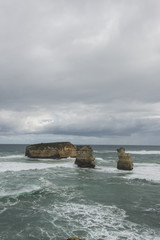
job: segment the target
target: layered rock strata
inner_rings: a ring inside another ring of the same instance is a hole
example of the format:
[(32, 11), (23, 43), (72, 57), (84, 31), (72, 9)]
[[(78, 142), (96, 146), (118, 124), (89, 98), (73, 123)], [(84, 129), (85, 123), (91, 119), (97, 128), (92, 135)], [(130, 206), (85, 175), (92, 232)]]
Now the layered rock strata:
[(76, 157), (77, 153), (76, 151), (76, 147), (72, 144), (69, 142), (59, 142), (55, 143), (43, 143), (30, 145), (26, 147), (26, 150), (25, 155), (31, 158), (45, 158), (58, 159), (72, 157)]
[(85, 146), (79, 145), (76, 147), (77, 151), (77, 155), (75, 163), (76, 165), (77, 163), (78, 167), (87, 168), (94, 168), (95, 166), (95, 160), (93, 156), (93, 152), (91, 146), (87, 146), (89, 145)]
[(125, 148), (122, 147), (118, 149), (117, 148), (118, 156), (119, 159), (117, 163), (117, 168), (123, 170), (132, 170), (133, 168), (133, 164), (130, 158), (130, 154), (126, 153), (125, 152)]

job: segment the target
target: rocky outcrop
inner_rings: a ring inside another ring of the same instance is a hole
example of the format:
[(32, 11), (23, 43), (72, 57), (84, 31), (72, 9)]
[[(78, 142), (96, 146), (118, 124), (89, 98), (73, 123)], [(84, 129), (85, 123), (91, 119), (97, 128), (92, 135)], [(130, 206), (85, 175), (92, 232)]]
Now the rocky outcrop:
[(30, 145), (26, 147), (26, 150), (25, 155), (31, 158), (45, 158), (58, 159), (72, 157), (76, 157), (76, 147), (72, 144), (69, 142), (59, 142), (55, 143), (43, 143)]
[(118, 149), (117, 148), (118, 156), (119, 159), (117, 163), (117, 168), (123, 170), (132, 170), (133, 168), (133, 164), (130, 158), (130, 154), (126, 153), (125, 152), (125, 148), (122, 147)]
[(76, 149), (77, 149), (77, 155), (75, 163), (76, 165), (77, 163), (78, 167), (87, 168), (94, 168), (95, 166), (95, 159), (94, 159), (91, 146), (86, 146), (78, 145)]

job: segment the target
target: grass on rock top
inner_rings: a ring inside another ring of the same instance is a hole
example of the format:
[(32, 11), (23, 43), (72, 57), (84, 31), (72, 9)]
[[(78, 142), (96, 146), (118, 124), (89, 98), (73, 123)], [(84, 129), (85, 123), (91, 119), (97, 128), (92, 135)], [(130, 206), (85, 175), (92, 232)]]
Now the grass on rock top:
[(70, 142), (52, 142), (50, 143), (42, 143), (29, 145), (28, 147), (31, 147), (35, 149), (43, 149), (47, 147), (58, 148), (62, 148), (66, 146), (68, 146), (68, 147), (72, 145)]

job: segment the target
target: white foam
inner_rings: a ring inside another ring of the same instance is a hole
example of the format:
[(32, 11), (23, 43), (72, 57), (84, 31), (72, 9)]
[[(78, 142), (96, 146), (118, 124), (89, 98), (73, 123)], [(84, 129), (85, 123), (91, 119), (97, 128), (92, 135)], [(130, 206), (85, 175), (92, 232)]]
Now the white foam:
[[(51, 222), (57, 231), (56, 235), (63, 235), (67, 234), (68, 237), (75, 236), (79, 237), (80, 236), (85, 238), (89, 240), (94, 240), (99, 238), (116, 240), (117, 239), (133, 239), (138, 240), (143, 239), (152, 240), (154, 234), (153, 230), (146, 227), (141, 224), (140, 225), (133, 223), (130, 221), (126, 220), (126, 215), (125, 211), (115, 206), (105, 206), (100, 204), (88, 205), (72, 203), (54, 203), (47, 212), (53, 217)], [(44, 211), (44, 209), (41, 210)]]
[(105, 150), (93, 150), (94, 153), (112, 153), (117, 151)]
[(32, 185), (30, 186), (25, 186), (25, 189), (23, 186), (22, 188), (8, 191), (6, 189), (2, 189), (0, 192), (0, 197), (13, 196), (17, 196), (24, 193), (30, 193), (32, 192), (40, 189), (40, 187), (35, 185), (36, 186)]
[(102, 162), (106, 161), (102, 158), (98, 157), (94, 159)]
[(11, 159), (24, 158), (26, 156), (22, 155), (8, 155), (6, 156), (0, 156), (0, 159)]
[[(104, 159), (100, 157), (96, 157), (95, 159), (96, 161), (108, 163), (109, 162), (115, 162), (115, 160), (111, 158), (108, 158), (108, 157), (105, 159)], [(111, 161), (111, 159), (112, 159), (112, 160)]]
[[(115, 174), (115, 176), (124, 178), (133, 179), (144, 179), (148, 181), (158, 182), (159, 184), (160, 180), (160, 164), (142, 163), (135, 163), (134, 165), (134, 169), (131, 171), (127, 170), (129, 171), (123, 170), (119, 170), (115, 167), (96, 167), (95, 170), (99, 172), (103, 172), (108, 173)], [(120, 175), (120, 173), (123, 173), (123, 175)]]
[(20, 171), (25, 170), (25, 171), (29, 170), (33, 170), (38, 169), (38, 170), (42, 169), (55, 168), (59, 167), (66, 168), (73, 168), (75, 167), (73, 162), (63, 162), (65, 161), (58, 163), (53, 161), (53, 163), (49, 162), (50, 163), (36, 162), (38, 163), (32, 162), (34, 163), (30, 162), (0, 162), (0, 172), (13, 171)]
[[(134, 150), (136, 151), (132, 150), (127, 150), (126, 148), (126, 152), (132, 154), (147, 155), (148, 154), (153, 155), (151, 154), (156, 155), (160, 155), (160, 149), (159, 151), (157, 150)], [(105, 150), (99, 151), (101, 150), (95, 150), (92, 152), (97, 153), (115, 153), (118, 151)]]
[(102, 160), (103, 161), (105, 159), (98, 157), (94, 159), (98, 160)]
[[(112, 167), (107, 167), (101, 166), (103, 167), (96, 167), (95, 170), (99, 172), (112, 173), (119, 173), (119, 170), (115, 167), (116, 168)], [(125, 172), (126, 172), (126, 171), (122, 171)], [(128, 172), (129, 171), (127, 171), (127, 172)]]
[(160, 182), (160, 164), (143, 163), (136, 163), (135, 162), (133, 171), (128, 174), (125, 176), (124, 177), (124, 178), (133, 179), (144, 179), (148, 181)]
[(138, 151), (125, 151), (131, 154), (135, 154), (144, 155), (150, 154), (151, 156), (152, 154), (155, 155), (155, 154), (158, 155), (160, 154), (160, 151), (153, 151), (155, 150), (149, 151), (145, 150), (142, 150)]
[(31, 160), (32, 159), (33, 160), (37, 160), (41, 162), (44, 162), (42, 161), (47, 162), (45, 161), (49, 162), (53, 162), (52, 163), (55, 161), (62, 161), (60, 162), (65, 161), (65, 162), (68, 160), (72, 161), (70, 160), (75, 161), (75, 158), (70, 157), (66, 158), (57, 159), (47, 158), (34, 158), (36, 159), (32, 158), (31, 159), (28, 157), (26, 157), (26, 159)]

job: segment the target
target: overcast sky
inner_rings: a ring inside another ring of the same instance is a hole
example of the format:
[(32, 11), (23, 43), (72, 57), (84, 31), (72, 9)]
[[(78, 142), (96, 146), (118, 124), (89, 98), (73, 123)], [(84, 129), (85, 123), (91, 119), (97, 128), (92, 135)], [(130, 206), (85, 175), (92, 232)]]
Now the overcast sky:
[(33, 0), (0, 0), (0, 143), (31, 143), (57, 141), (70, 141), (74, 143), (87, 144), (153, 144), (160, 145), (160, 0), (153, 0)]

